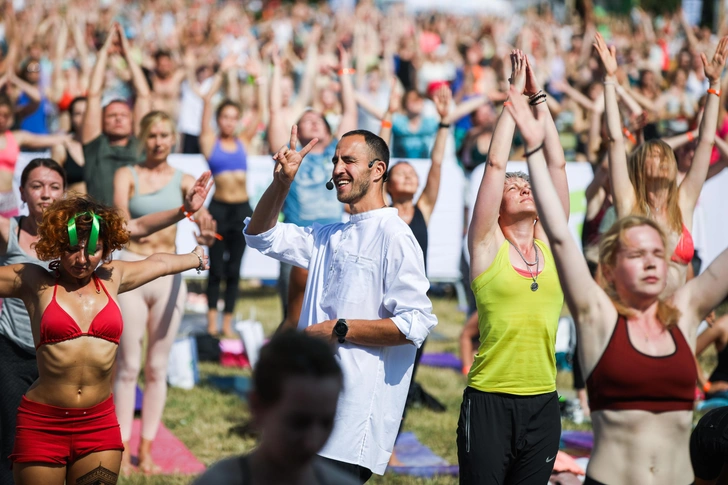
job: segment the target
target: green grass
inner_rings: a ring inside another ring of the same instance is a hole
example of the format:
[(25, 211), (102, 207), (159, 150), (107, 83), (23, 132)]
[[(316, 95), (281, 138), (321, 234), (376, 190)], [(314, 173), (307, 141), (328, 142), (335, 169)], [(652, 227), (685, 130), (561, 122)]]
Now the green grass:
[[(246, 404), (234, 395), (220, 392), (205, 384), (206, 377), (212, 375), (251, 375), (249, 370), (232, 369), (206, 363), (200, 365), (202, 384), (190, 391), (170, 388), (163, 418), (164, 425), (182, 441), (198, 459), (208, 466), (221, 458), (250, 451), (255, 445), (255, 439), (242, 431), (250, 421)], [(413, 409), (409, 411), (404, 429), (415, 433), (419, 440), (452, 464), (458, 463), (455, 435), (460, 403), (466, 380), (460, 373), (452, 370), (420, 367), (417, 378), (424, 388), (448, 407), (446, 413), (437, 413), (424, 409)], [(432, 339), (428, 340), (428, 352), (445, 352), (458, 353), (458, 338), (465, 316), (458, 310), (455, 298), (433, 298), (433, 305), (439, 321)], [(246, 319), (252, 311), (263, 324), (267, 336), (272, 333), (280, 321), (280, 305), (277, 295), (271, 291), (247, 289), (236, 310)], [(419, 484), (438, 485), (454, 485), (458, 479), (450, 477), (437, 477), (433, 479), (422, 479), (388, 473), (384, 477), (375, 476), (368, 482), (374, 484), (413, 485)], [(187, 476), (158, 476), (148, 477), (136, 474), (119, 480), (120, 485), (176, 485), (189, 484), (192, 478)], [(571, 394), (571, 373), (558, 373), (557, 388), (566, 394)], [(563, 429), (589, 429), (589, 425), (576, 426), (564, 420)], [(710, 354), (700, 362), (705, 366), (714, 366), (715, 356)]]

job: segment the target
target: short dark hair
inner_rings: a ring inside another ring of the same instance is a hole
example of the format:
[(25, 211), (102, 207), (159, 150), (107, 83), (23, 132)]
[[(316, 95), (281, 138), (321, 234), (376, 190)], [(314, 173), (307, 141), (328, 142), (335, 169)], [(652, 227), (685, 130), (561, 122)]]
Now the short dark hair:
[(341, 138), (352, 136), (361, 136), (363, 137), (368, 148), (369, 148), (371, 160), (382, 160), (385, 164), (385, 174), (382, 181), (386, 181), (389, 168), (390, 154), (388, 145), (381, 137), (367, 130), (355, 130), (345, 133)]
[(4, 93), (0, 93), (0, 106), (5, 106), (9, 107), (12, 112), (14, 105), (12, 101), (8, 95)]
[(72, 114), (73, 113), (73, 109), (77, 103), (81, 102), (86, 102), (88, 97), (84, 96), (77, 96), (72, 100), (68, 107), (68, 112)]
[(20, 187), (25, 187), (31, 172), (35, 169), (41, 167), (45, 167), (58, 173), (62, 177), (63, 183), (63, 188), (65, 189), (67, 185), (67, 179), (65, 169), (56, 161), (50, 158), (35, 158), (30, 161), (23, 170), (21, 176)]
[(276, 335), (261, 349), (258, 362), (253, 373), (253, 389), (263, 404), (274, 405), (281, 399), (285, 379), (292, 377), (309, 377), (322, 378), (333, 377), (343, 382), (343, 375), (340, 367), (334, 357), (333, 351), (329, 344), (321, 339), (309, 336), (296, 330), (287, 330)]
[(238, 112), (238, 113), (242, 114), (242, 109), (239, 103), (235, 102), (230, 99), (224, 99), (218, 106), (216, 110), (216, 119), (219, 118), (223, 110), (227, 107), (234, 107)]
[(154, 56), (155, 61), (157, 61), (162, 57), (167, 57), (171, 59), (172, 55), (171, 51), (164, 49), (160, 49), (155, 52), (153, 58)]

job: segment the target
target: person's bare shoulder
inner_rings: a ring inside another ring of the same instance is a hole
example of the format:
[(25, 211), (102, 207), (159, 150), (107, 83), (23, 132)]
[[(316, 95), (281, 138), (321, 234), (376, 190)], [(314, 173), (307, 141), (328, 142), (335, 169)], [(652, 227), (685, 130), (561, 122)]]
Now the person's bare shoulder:
[(245, 478), (241, 472), (241, 456), (236, 456), (224, 459), (216, 463), (208, 469), (191, 484), (193, 485), (251, 485), (245, 482)]
[(313, 467), (317, 472), (317, 477), (322, 477), (324, 480), (321, 485), (360, 485), (361, 482), (352, 476), (320, 459), (316, 458), (313, 463)]

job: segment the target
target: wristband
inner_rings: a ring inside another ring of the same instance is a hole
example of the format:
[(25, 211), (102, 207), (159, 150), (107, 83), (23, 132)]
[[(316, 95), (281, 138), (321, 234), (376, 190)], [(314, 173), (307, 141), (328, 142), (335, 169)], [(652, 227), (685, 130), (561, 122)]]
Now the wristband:
[(341, 76), (345, 74), (353, 74), (357, 71), (355, 69), (351, 68), (343, 68), (345, 69), (341, 69), (338, 71), (338, 75)]
[(534, 106), (541, 103), (545, 101), (547, 96), (547, 95), (543, 93), (534, 96), (530, 98), (529, 105)]
[(624, 129), (623, 127), (623, 134), (634, 144), (638, 143), (637, 142), (637, 141), (633, 134), (625, 127)]
[(444, 128), (447, 129), (448, 129), (452, 126), (448, 123), (444, 123), (440, 122), (438, 126), (440, 129)]
[(538, 96), (542, 94), (544, 94), (542, 90), (539, 90), (539, 91), (533, 94), (528, 96), (531, 100)]
[(503, 106), (510, 106), (512, 103), (509, 101), (505, 101), (503, 104)]
[(617, 84), (613, 81), (603, 81), (603, 84), (606, 85), (615, 85)]
[(527, 158), (531, 156), (541, 150), (544, 146), (544, 142), (543, 141), (540, 145), (529, 152), (525, 152), (524, 155), (525, 158)]
[(721, 92), (722, 91), (711, 88), (707, 90), (707, 93), (716, 95), (716, 96), (720, 98), (721, 94)]
[(706, 393), (709, 393), (712, 386), (712, 383), (710, 382), (706, 382), (703, 387), (703, 391)]
[(692, 132), (688, 131), (687, 134), (687, 138), (689, 142), (693, 142), (695, 138)]
[[(191, 221), (196, 223), (195, 219), (193, 217), (193, 213), (187, 212), (183, 204), (179, 209), (184, 215), (184, 217)], [(223, 238), (220, 234), (216, 233), (215, 232), (214, 236), (216, 239), (221, 241), (224, 239)]]
[(197, 272), (197, 274), (200, 274), (203, 269), (204, 271), (204, 265), (202, 256), (201, 256), (194, 250), (190, 253), (196, 255), (199, 261), (199, 264), (197, 268), (195, 268)]
[(381, 126), (384, 128), (392, 128), (392, 122), (388, 120), (382, 120), (381, 122)]

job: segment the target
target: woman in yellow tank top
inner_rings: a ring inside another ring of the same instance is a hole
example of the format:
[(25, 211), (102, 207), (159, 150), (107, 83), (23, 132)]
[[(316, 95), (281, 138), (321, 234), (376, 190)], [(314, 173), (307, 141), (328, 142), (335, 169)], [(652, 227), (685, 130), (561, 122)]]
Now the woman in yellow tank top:
[[(469, 375), (461, 409), (457, 437), (461, 484), (491, 484), (547, 483), (558, 451), (561, 427), (555, 380), (555, 336), (563, 298), (552, 254), (538, 217), (527, 174), (521, 172), (507, 173), (506, 168), (515, 127), (514, 119), (504, 110), (496, 125), (485, 171), (474, 207), (468, 242), (471, 260), (471, 279), (479, 316), (480, 346)], [(517, 92), (527, 96), (534, 112), (543, 111), (547, 122), (545, 142), (542, 146), (553, 182), (557, 188), (564, 211), (569, 214), (569, 197), (564, 155), (554, 123), (526, 56), (519, 49), (511, 52), (512, 72), (510, 82)]]

